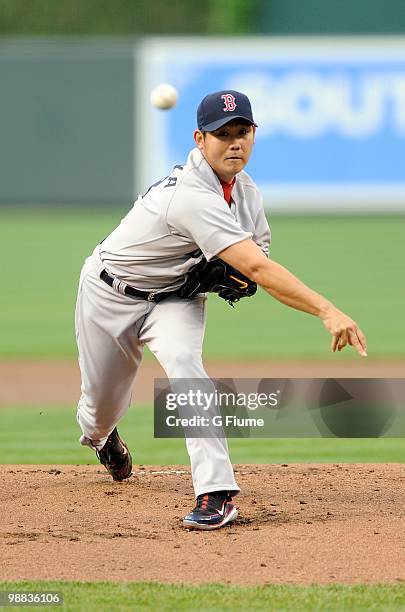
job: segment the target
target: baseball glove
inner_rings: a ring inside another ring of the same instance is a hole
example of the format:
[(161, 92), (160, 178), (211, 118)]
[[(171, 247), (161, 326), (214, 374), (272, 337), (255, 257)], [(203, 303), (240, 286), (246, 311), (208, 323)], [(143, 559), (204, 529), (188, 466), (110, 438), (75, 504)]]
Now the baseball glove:
[(201, 293), (211, 292), (216, 293), (233, 307), (242, 297), (249, 297), (255, 294), (257, 290), (257, 284), (229, 265), (220, 259), (216, 259), (209, 262), (204, 258), (190, 270), (184, 283), (178, 290), (178, 296), (181, 298), (192, 298)]

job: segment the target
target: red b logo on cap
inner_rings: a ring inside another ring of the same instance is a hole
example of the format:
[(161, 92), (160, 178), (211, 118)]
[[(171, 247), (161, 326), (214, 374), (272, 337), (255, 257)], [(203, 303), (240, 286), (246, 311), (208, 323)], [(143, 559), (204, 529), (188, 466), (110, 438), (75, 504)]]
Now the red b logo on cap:
[(229, 94), (225, 94), (221, 95), (221, 97), (224, 101), (225, 107), (224, 105), (223, 111), (225, 112), (229, 111), (233, 111), (236, 109), (236, 105), (235, 98), (233, 95), (228, 93)]

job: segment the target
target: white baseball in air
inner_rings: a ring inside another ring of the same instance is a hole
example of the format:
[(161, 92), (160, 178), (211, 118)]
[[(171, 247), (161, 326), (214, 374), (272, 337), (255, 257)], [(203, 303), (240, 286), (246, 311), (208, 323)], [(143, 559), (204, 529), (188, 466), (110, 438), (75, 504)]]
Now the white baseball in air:
[(151, 104), (155, 107), (163, 110), (167, 110), (173, 107), (176, 103), (178, 99), (178, 93), (175, 87), (167, 83), (163, 83), (155, 87), (151, 92), (150, 96), (150, 100)]

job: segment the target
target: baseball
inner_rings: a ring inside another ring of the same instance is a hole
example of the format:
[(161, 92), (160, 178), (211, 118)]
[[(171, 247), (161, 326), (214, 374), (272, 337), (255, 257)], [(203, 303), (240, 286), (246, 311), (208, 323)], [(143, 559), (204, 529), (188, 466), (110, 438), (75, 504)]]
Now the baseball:
[(155, 107), (163, 110), (167, 110), (173, 107), (176, 103), (178, 99), (178, 93), (175, 87), (169, 84), (164, 83), (157, 86), (151, 91), (150, 98), (151, 104)]

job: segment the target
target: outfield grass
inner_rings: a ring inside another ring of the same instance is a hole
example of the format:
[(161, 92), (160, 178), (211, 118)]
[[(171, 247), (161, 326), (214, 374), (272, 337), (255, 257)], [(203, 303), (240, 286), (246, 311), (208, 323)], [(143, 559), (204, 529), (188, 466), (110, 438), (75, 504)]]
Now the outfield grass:
[[(126, 210), (24, 207), (14, 209), (0, 208), (2, 235), (0, 255), (5, 273), (0, 304), (0, 358), (71, 358), (76, 356), (73, 326), (73, 316), (76, 287), (82, 262), (98, 242), (114, 228)], [(403, 309), (405, 288), (401, 282), (405, 233), (404, 216), (382, 216), (307, 217), (279, 216), (272, 217), (273, 243), (272, 256), (356, 318), (368, 336), (370, 358), (405, 358)], [(0, 590), (62, 591), (65, 602), (61, 609), (74, 612), (91, 609), (106, 610), (226, 610), (405, 610), (405, 589), (403, 585), (313, 586), (305, 588), (273, 585), (248, 588), (209, 584), (201, 587), (139, 583), (2, 582)], [(328, 353), (329, 341), (327, 334), (316, 319), (284, 307), (260, 291), (254, 299), (243, 301), (233, 310), (215, 296), (210, 296), (208, 328), (205, 345), (205, 356), (227, 359), (281, 358), (322, 359), (334, 358)], [(0, 408), (0, 463), (97, 464), (94, 454), (78, 444), (80, 432), (75, 420), (75, 407), (36, 407)], [(382, 439), (285, 439), (229, 440), (233, 463), (352, 462), (405, 462), (403, 439)], [(188, 464), (183, 440), (153, 439), (153, 412), (149, 406), (131, 408), (119, 429), (133, 451), (136, 464)], [(351, 354), (343, 353), (338, 359), (347, 359)]]
[[(405, 587), (401, 585), (360, 585), (352, 586), (338, 585), (302, 587), (279, 585), (270, 585), (254, 587), (241, 587), (212, 584), (199, 586), (177, 585), (143, 582), (114, 583), (108, 582), (90, 583), (68, 582), (3, 582), (0, 588), (4, 591), (61, 592), (64, 599), (64, 605), (51, 608), (56, 610), (61, 609), (65, 612), (78, 612), (96, 609), (101, 611), (154, 610), (179, 610), (186, 611), (203, 609), (217, 612), (241, 610), (304, 611), (326, 610), (343, 612), (364, 610), (385, 611), (399, 611), (405, 609)], [(13, 610), (26, 610), (26, 607), (13, 607)], [(36, 610), (51, 609), (35, 606)]]
[[(82, 262), (98, 242), (114, 228), (125, 213), (124, 209), (34, 208), (0, 208), (0, 223), (2, 230), (0, 256), (6, 276), (3, 280), (0, 307), (0, 357), (60, 358), (76, 356), (73, 327), (73, 314), (77, 282)], [(357, 320), (368, 336), (370, 358), (404, 358), (405, 321), (403, 314), (405, 299), (405, 285), (399, 281), (403, 275), (403, 253), (405, 238), (405, 216), (275, 216), (271, 220), (273, 235), (272, 257), (283, 263), (310, 285), (327, 296)], [(250, 359), (255, 358), (335, 358), (329, 352), (329, 338), (322, 325), (315, 318), (287, 308), (260, 291), (254, 298), (241, 301), (234, 310), (216, 296), (210, 297), (208, 326), (204, 351), (207, 357)], [(338, 357), (344, 359), (353, 354), (347, 351)]]
[[(75, 408), (71, 407), (40, 408), (15, 407), (0, 409), (0, 464), (98, 464), (95, 455), (89, 449), (79, 445), (78, 440), (80, 432), (75, 420)], [(237, 463), (291, 463), (328, 462), (332, 463), (347, 462), (405, 462), (405, 446), (402, 438), (362, 439), (337, 439), (333, 438), (307, 439), (292, 439), (229, 439), (232, 462)], [(183, 439), (153, 439), (153, 410), (149, 407), (132, 407), (118, 428), (133, 451), (135, 463), (140, 464), (168, 465), (173, 464), (189, 464)]]

